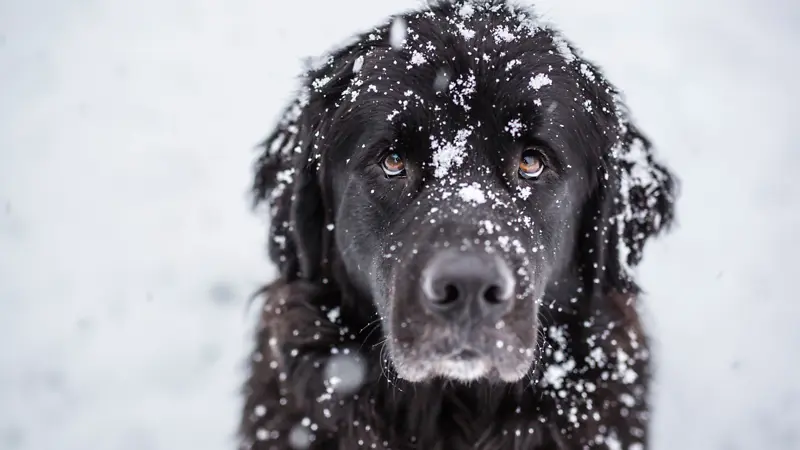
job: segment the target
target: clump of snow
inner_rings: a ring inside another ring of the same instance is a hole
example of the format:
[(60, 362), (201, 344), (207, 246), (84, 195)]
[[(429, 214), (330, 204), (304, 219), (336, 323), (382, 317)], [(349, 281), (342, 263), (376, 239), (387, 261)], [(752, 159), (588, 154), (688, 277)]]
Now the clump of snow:
[(461, 34), (466, 40), (470, 40), (474, 37), (476, 33), (474, 30), (467, 28), (465, 24), (461, 23), (457, 24), (456, 25), (457, 28)]
[(494, 232), (498, 230), (501, 228), (490, 220), (482, 220), (478, 223), (482, 226), (482, 230), (486, 232), (484, 233), (491, 234), (489, 235), (496, 233)]
[(327, 316), (329, 320), (333, 323), (336, 323), (340, 316), (340, 309), (339, 307), (335, 307), (328, 311)]
[(474, 13), (474, 8), (471, 3), (465, 2), (460, 8), (458, 13), (461, 17), (466, 19), (471, 17)]
[(319, 91), (332, 79), (330, 78), (332, 77), (326, 76), (315, 79), (312, 83), (312, 87), (317, 91)]
[[(660, 187), (667, 175), (660, 169), (650, 162), (650, 157), (644, 142), (640, 139), (633, 139), (627, 147), (621, 140), (612, 149), (612, 156), (623, 164), (619, 173), (620, 190), (617, 200), (620, 211), (614, 219), (617, 233), (619, 237), (617, 247), (619, 261), (625, 275), (631, 278), (633, 274), (633, 268), (631, 264), (636, 262), (640, 258), (644, 239), (644, 234), (634, 235), (629, 243), (625, 241), (626, 226), (637, 223), (643, 226), (660, 227), (662, 219), (655, 209), (650, 207), (657, 199), (655, 193)], [(632, 196), (634, 190), (639, 190), (645, 195), (648, 203), (644, 205), (634, 205)], [(623, 131), (627, 127), (623, 122)]]
[(545, 86), (552, 84), (552, 81), (547, 74), (540, 73), (531, 78), (529, 85), (532, 89), (537, 90)]
[(458, 192), (459, 197), (464, 201), (476, 205), (482, 204), (486, 202), (486, 197), (483, 191), (478, 183), (474, 182), (468, 185), (462, 184)]
[(455, 139), (452, 142), (431, 137), (431, 146), (433, 150), (433, 158), (434, 176), (438, 178), (443, 178), (450, 172), (451, 168), (457, 167), (463, 164), (466, 153), (467, 139), (472, 133), (472, 129), (462, 129), (457, 132)]
[(518, 59), (513, 59), (506, 64), (506, 71), (509, 71), (514, 67), (518, 65), (521, 65), (521, 61)]
[(407, 31), (407, 25), (405, 21), (402, 17), (397, 17), (393, 19), (390, 29), (389, 38), (391, 47), (396, 50), (401, 50), (404, 46), (406, 41)]
[(559, 53), (567, 64), (574, 62), (576, 58), (567, 41), (557, 32), (553, 32), (552, 37), (552, 41)]
[(412, 65), (416, 65), (418, 66), (423, 64), (427, 61), (426, 60), (424, 56), (421, 52), (415, 50), (415, 51), (412, 52), (412, 56), (410, 61)]
[(522, 187), (517, 187), (518, 195), (522, 200), (526, 200), (530, 197), (531, 193), (531, 189), (530, 186), (526, 186)]
[(516, 36), (510, 32), (508, 26), (502, 25), (494, 29), (492, 34), (494, 38), (497, 43), (507, 42), (511, 42), (515, 40)]
[(596, 78), (594, 73), (589, 67), (586, 63), (581, 63), (579, 67), (580, 72), (587, 80), (591, 82), (595, 82)]

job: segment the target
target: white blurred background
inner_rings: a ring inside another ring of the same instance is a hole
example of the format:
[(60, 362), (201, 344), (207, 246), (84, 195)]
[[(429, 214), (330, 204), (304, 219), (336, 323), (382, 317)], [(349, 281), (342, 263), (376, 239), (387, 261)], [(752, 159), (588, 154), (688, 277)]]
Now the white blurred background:
[[(295, 86), (303, 57), (320, 53), (358, 31), (369, 28), (389, 14), (420, 5), (422, 0), (214, 0), (0, 0), (0, 450), (232, 450), (251, 323), (246, 313), (246, 296), (274, 274), (264, 255), (265, 219), (250, 213), (246, 196), (254, 145), (265, 136)], [(654, 338), (658, 375), (654, 400), (653, 449), (664, 450), (800, 449), (800, 297), (797, 293), (800, 215), (798, 119), (800, 115), (800, 4), (795, 0), (541, 0), (537, 11), (556, 24), (624, 90), (632, 113), (682, 180), (678, 228), (648, 248), (640, 273), (647, 295), (645, 313)]]

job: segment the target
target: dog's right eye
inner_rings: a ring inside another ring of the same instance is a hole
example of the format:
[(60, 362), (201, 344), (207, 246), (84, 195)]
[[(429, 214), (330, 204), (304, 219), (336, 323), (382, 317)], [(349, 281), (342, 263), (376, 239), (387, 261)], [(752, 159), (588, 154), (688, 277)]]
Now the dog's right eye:
[(387, 176), (391, 177), (400, 176), (405, 174), (405, 164), (403, 158), (397, 153), (390, 153), (383, 161), (382, 166), (384, 171)]

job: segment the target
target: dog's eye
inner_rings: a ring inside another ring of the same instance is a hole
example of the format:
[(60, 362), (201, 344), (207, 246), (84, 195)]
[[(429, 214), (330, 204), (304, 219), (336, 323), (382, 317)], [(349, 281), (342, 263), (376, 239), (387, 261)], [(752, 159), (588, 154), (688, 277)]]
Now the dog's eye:
[(522, 178), (529, 179), (533, 179), (539, 177), (542, 173), (544, 171), (545, 165), (540, 152), (535, 149), (526, 149), (522, 154), (519, 164), (519, 173)]
[(393, 177), (401, 175), (405, 173), (405, 164), (401, 156), (397, 153), (391, 153), (384, 159), (382, 165), (383, 169), (387, 176)]

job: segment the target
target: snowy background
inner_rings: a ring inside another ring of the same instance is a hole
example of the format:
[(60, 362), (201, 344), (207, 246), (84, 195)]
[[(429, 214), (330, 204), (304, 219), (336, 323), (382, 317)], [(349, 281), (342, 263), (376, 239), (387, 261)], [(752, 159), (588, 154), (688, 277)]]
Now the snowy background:
[[(337, 0), (199, 0), (0, 0), (0, 450), (220, 450), (233, 448), (245, 354), (251, 345), (246, 296), (274, 274), (263, 252), (265, 220), (249, 213), (246, 196), (254, 145), (264, 136), (292, 91), (302, 57), (323, 52), (333, 44), (419, 1)], [(649, 293), (645, 313), (655, 339), (658, 374), (653, 431), (657, 450), (800, 449), (800, 297), (797, 293), (800, 214), (798, 119), (800, 115), (800, 4), (794, 0), (548, 0), (539, 2), (541, 14), (553, 21), (624, 90), (635, 116), (682, 180), (678, 229), (648, 248), (640, 274)]]

